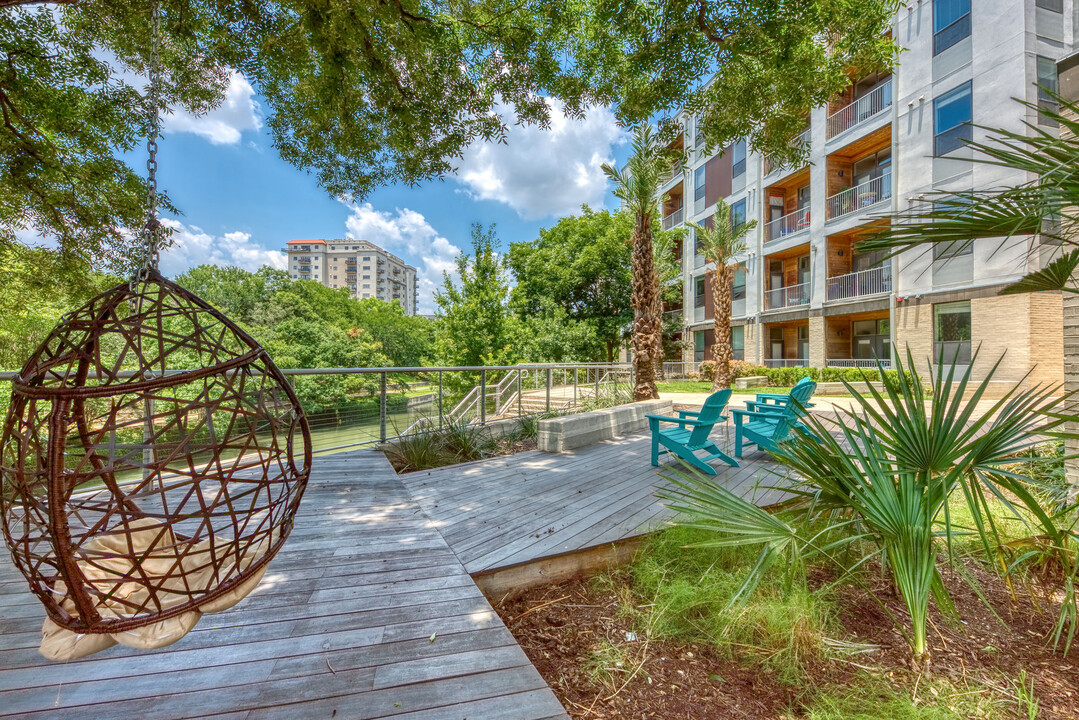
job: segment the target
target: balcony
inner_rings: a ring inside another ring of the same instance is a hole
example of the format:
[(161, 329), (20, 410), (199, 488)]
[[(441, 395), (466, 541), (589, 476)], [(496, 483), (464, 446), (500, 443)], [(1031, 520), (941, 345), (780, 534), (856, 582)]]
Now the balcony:
[(765, 291), (765, 310), (772, 310), (809, 305), (811, 296), (811, 283), (807, 282), (799, 284), (783, 287)]
[[(811, 138), (811, 127), (807, 127), (804, 131), (791, 141), (791, 145), (795, 147), (804, 148), (810, 144)], [(771, 157), (765, 156), (763, 163), (763, 174), (768, 175), (786, 168), (791, 169), (782, 164), (774, 162)]]
[(684, 216), (684, 208), (680, 208), (663, 217), (662, 222), (662, 228), (665, 230), (669, 230), (678, 225), (682, 224)]
[(810, 225), (810, 214), (808, 209), (800, 209), (786, 215), (768, 223), (766, 226), (765, 243), (772, 242), (807, 230)]
[(890, 199), (892, 195), (891, 175), (890, 171), (853, 187), (841, 191), (827, 198), (826, 203), (826, 220), (831, 221), (863, 210), (872, 206)]
[(773, 368), (794, 367), (808, 367), (808, 359), (804, 358), (790, 358), (776, 359), (766, 358), (764, 361), (765, 367)]
[[(829, 359), (825, 361), (826, 367), (841, 368), (850, 368), (874, 370), (878, 369), (877, 359)], [(879, 361), (886, 370), (892, 369), (891, 359), (883, 358)]]
[(827, 120), (827, 138), (831, 139), (862, 123), (866, 122), (876, 117), (892, 106), (893, 101), (892, 86), (892, 79), (889, 78), (861, 97), (830, 115)]
[(848, 299), (891, 292), (892, 288), (891, 266), (886, 264), (881, 266), (833, 277), (827, 278), (827, 300), (831, 301)]

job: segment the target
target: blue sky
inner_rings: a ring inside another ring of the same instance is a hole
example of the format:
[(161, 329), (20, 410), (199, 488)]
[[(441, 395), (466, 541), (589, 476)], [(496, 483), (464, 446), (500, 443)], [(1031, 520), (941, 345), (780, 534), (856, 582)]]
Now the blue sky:
[[(603, 161), (623, 162), (628, 148), (625, 135), (607, 110), (599, 108), (580, 121), (566, 120), (555, 107), (552, 129), (511, 127), (507, 145), (477, 145), (466, 151), (457, 176), (415, 187), (395, 186), (378, 189), (359, 204), (329, 197), (310, 174), (279, 159), (263, 122), (264, 104), (242, 76), (234, 75), (224, 105), (208, 115), (196, 118), (181, 112), (168, 116), (159, 153), (159, 182), (183, 214), (168, 221), (175, 228), (176, 245), (162, 257), (162, 270), (170, 275), (202, 263), (233, 264), (253, 270), (263, 263), (283, 267), (282, 247), (291, 239), (354, 237), (380, 244), (418, 268), (420, 312), (432, 311), (432, 291), (459, 251), (468, 249), (471, 222), (496, 223), (502, 244), (536, 238), (539, 228), (552, 225), (558, 217), (576, 212), (581, 203), (611, 207), (614, 203), (599, 167)], [(140, 168), (144, 155), (130, 158)]]

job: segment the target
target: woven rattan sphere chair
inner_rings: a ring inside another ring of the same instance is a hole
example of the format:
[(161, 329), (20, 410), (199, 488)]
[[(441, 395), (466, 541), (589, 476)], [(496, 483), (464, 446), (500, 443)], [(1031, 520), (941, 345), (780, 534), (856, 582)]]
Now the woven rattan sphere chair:
[(151, 270), (134, 282), (112, 287), (63, 320), (25, 365), (13, 385), (12, 400), (0, 444), (2, 529), (15, 563), (47, 610), (42, 653), (57, 659), (75, 658), (119, 642), (135, 647), (161, 647), (183, 636), (204, 613), (226, 609), (252, 590), (289, 533), (311, 469), (311, 442), (307, 423), (294, 391), (263, 349), (250, 336), (202, 300)]

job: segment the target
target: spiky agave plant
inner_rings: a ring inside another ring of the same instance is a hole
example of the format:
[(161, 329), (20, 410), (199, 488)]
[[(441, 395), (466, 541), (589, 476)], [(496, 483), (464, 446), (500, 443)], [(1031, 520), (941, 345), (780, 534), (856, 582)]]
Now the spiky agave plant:
[[(955, 612), (939, 571), (941, 543), (950, 549), (955, 530), (948, 503), (962, 498), (974, 520), (974, 528), (989, 556), (1002, 544), (995, 515), (1001, 507), (1025, 523), (1030, 517), (1047, 538), (1064, 570), (1064, 599), (1054, 638), (1068, 649), (1074, 636), (1076, 615), (1074, 545), (1060, 518), (1044, 508), (1027, 475), (1016, 469), (1017, 455), (1033, 446), (1062, 422), (1058, 387), (1023, 388), (1021, 381), (982, 412), (977, 410), (999, 365), (999, 360), (979, 383), (971, 380), (969, 367), (958, 373), (954, 364), (932, 384), (928, 393), (914, 374), (898, 363), (897, 380), (863, 398), (855, 393), (856, 407), (840, 411), (835, 421), (809, 415), (804, 419), (808, 432), (781, 446), (774, 456), (799, 477), (789, 490), (800, 498), (779, 515), (771, 515), (736, 496), (711, 479), (682, 473), (669, 477), (676, 487), (663, 494), (688, 525), (719, 531), (715, 544), (763, 544), (761, 558), (743, 589), (751, 592), (765, 570), (781, 555), (798, 562), (822, 557), (850, 571), (875, 555), (887, 567), (911, 617), (908, 638), (916, 667), (928, 665), (926, 630), (930, 596), (943, 612)], [(844, 563), (839, 549), (866, 540), (874, 550), (851, 563)], [(913, 369), (913, 360), (908, 351), (907, 367)]]

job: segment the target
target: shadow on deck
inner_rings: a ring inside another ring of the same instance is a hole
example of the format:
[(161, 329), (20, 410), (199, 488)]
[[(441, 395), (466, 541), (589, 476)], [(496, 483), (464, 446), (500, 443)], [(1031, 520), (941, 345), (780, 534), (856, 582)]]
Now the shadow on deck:
[[(75, 662), (49, 663), (37, 653), (43, 612), (4, 552), (0, 566), (0, 716), (49, 718), (77, 711), (80, 718), (350, 718), (532, 720), (566, 717), (564, 710), (469, 575), (624, 540), (658, 526), (669, 514), (652, 493), (662, 482), (649, 462), (649, 436), (644, 432), (558, 455), (535, 452), (397, 477), (381, 453), (363, 450), (318, 459), (292, 536), (253, 595), (228, 612), (206, 616), (193, 632), (169, 648), (139, 653), (120, 646)], [(752, 496), (756, 482), (776, 484), (775, 465), (753, 451), (739, 469), (719, 465), (718, 479), (737, 492)], [(754, 495), (760, 505), (781, 499), (775, 490)]]

